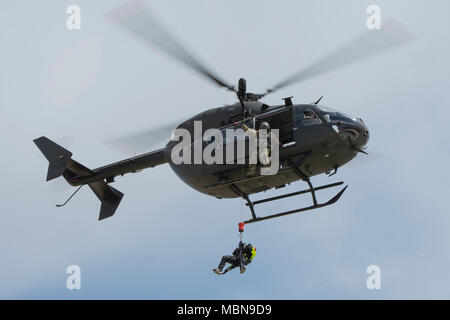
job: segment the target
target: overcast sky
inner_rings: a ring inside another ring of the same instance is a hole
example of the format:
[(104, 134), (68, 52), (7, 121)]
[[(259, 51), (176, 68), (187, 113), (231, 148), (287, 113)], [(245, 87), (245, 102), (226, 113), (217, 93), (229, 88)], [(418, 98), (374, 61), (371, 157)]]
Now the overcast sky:
[[(83, 188), (65, 208), (54, 208), (75, 190), (61, 181), (45, 183), (47, 161), (31, 141), (44, 134), (73, 152), (73, 158), (91, 169), (127, 157), (103, 144), (106, 139), (154, 127), (235, 101), (234, 97), (161, 53), (116, 28), (103, 15), (125, 1), (76, 0), (66, 1), (6, 1), (0, 3), (0, 120), (1, 175), (0, 192), (0, 298), (51, 298), (66, 299), (89, 298), (263, 299), (336, 298), (450, 298), (449, 175), (449, 106), (450, 62), (448, 1), (287, 1), (148, 1), (155, 15), (199, 57), (231, 83), (245, 75), (249, 90), (259, 92), (368, 30), (366, 8), (373, 3), (380, 6), (383, 19), (391, 17), (401, 22), (415, 37), (415, 42), (277, 92), (263, 101), (268, 104), (280, 104), (283, 97), (293, 95), (295, 103), (311, 102), (324, 94), (323, 104), (362, 118), (370, 129), (369, 156), (360, 155), (331, 178), (321, 176), (311, 179), (315, 185), (343, 180), (350, 186), (337, 204), (326, 208), (247, 226), (245, 238), (257, 247), (257, 257), (244, 275), (232, 271), (223, 278), (211, 273), (222, 255), (231, 253), (238, 240), (237, 221), (250, 215), (239, 199), (219, 200), (196, 192), (177, 178), (168, 165), (117, 178), (114, 187), (126, 194), (113, 218), (98, 222), (99, 201), (88, 188)], [(66, 290), (66, 267), (79, 264), (82, 274), (82, 290)], [(69, 31), (66, 27), (66, 8), (73, 3), (81, 7), (81, 30)], [(260, 213), (296, 208), (310, 203), (307, 196), (265, 206)], [(366, 289), (366, 267), (375, 264), (381, 268), (381, 290)], [(289, 193), (306, 187), (299, 181), (280, 191)], [(325, 201), (332, 193), (322, 192), (318, 197)], [(257, 198), (279, 193), (274, 191), (252, 197)]]

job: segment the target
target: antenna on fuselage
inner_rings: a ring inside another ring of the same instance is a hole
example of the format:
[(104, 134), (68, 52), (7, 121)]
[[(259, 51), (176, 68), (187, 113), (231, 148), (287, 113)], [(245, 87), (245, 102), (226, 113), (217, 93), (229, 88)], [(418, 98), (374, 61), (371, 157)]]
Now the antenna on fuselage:
[(315, 104), (316, 105), (322, 100), (323, 96), (323, 94), (317, 101), (312, 104)]

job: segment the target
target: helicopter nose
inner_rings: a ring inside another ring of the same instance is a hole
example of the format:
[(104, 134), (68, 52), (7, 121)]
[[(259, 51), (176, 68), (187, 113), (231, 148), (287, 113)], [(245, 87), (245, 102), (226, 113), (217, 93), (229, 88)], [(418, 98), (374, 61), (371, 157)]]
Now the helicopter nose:
[(362, 149), (367, 143), (369, 139), (369, 131), (362, 119), (358, 118), (349, 118), (342, 122), (338, 122), (339, 126), (339, 133), (345, 142), (346, 141), (351, 148)]
[(357, 124), (358, 128), (357, 130), (359, 134), (358, 137), (355, 142), (356, 146), (358, 146), (358, 148), (360, 148), (364, 147), (367, 143), (369, 139), (369, 131), (368, 129), (361, 118), (359, 118), (357, 120)]

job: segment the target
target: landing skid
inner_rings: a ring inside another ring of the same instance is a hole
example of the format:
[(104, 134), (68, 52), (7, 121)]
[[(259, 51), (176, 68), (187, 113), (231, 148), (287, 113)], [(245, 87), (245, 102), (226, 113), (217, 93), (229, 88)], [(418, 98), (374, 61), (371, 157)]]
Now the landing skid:
[[(246, 224), (253, 223), (261, 221), (275, 218), (296, 213), (302, 212), (319, 208), (331, 205), (338, 201), (347, 188), (349, 186), (346, 186), (341, 190), (331, 199), (324, 203), (317, 203), (315, 192), (321, 190), (341, 185), (343, 184), (343, 181), (321, 186), (314, 188), (308, 178), (304, 180), (308, 183), (310, 188), (300, 191), (278, 196), (264, 199), (252, 202), (249, 198), (247, 194), (242, 197), (248, 202), (246, 204), (250, 209), (252, 215), (252, 219), (243, 222)], [(297, 209), (279, 213), (273, 214), (267, 216), (261, 217), (257, 217), (254, 208), (255, 205), (263, 203), (277, 200), (302, 194), (311, 193), (313, 202), (312, 206), (305, 207)]]

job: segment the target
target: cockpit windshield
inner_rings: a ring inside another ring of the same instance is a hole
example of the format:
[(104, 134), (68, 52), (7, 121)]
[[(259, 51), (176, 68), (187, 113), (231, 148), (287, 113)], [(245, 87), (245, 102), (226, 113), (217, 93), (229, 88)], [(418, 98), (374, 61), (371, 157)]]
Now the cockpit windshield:
[(324, 117), (328, 122), (333, 121), (337, 121), (344, 120), (352, 118), (353, 119), (352, 117), (342, 112), (336, 110), (332, 108), (320, 105), (316, 106), (324, 113)]
[(325, 113), (338, 113), (338, 111), (329, 107), (321, 105), (317, 105), (317, 107)]

